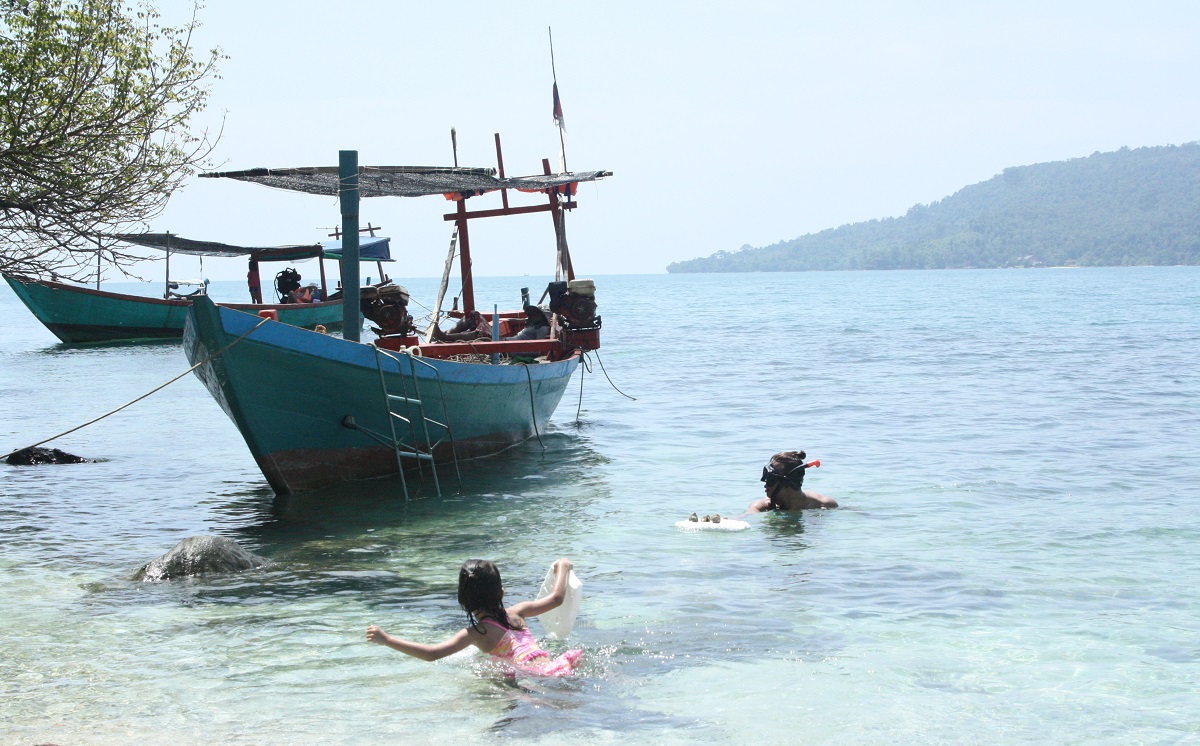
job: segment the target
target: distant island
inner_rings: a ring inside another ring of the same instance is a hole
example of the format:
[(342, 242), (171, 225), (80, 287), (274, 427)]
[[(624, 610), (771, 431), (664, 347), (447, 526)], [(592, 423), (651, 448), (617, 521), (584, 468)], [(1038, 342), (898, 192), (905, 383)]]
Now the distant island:
[(983, 268), (1066, 266), (1200, 265), (1200, 142), (1181, 145), (1118, 150), (1070, 160), (1009, 168), (990, 180), (967, 187), (937, 202), (915, 205), (903, 216), (845, 225), (760, 248), (744, 246), (739, 250), (669, 264), (670, 273), (894, 269)]

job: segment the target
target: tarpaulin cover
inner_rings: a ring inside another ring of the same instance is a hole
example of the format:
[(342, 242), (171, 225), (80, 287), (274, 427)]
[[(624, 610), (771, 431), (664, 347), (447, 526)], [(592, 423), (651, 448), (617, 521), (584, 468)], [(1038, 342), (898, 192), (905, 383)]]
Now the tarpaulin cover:
[(249, 256), (262, 261), (291, 261), (318, 256), (323, 249), (322, 244), (286, 245), (270, 247), (252, 247), (232, 245), (215, 242), (194, 240), (167, 233), (145, 233), (143, 234), (115, 234), (111, 237), (127, 243), (189, 255), (228, 257)]
[[(367, 237), (359, 237), (359, 253), (361, 261), (393, 261), (390, 254), (390, 237)], [(338, 239), (322, 243), (324, 257), (328, 259), (341, 260), (342, 256), (342, 241)]]

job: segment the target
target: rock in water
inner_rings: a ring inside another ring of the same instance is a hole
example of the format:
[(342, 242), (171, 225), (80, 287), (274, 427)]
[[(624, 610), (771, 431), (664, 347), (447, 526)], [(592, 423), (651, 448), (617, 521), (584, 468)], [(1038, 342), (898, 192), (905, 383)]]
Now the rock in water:
[(34, 465), (80, 463), (92, 463), (93, 460), (73, 455), (56, 448), (51, 449), (36, 447), (31, 447), (14, 452), (7, 457), (6, 462), (10, 465)]
[(139, 569), (133, 579), (141, 581), (154, 581), (175, 579), (197, 575), (235, 572), (259, 567), (269, 564), (268, 560), (248, 551), (230, 539), (216, 536), (198, 536), (186, 538), (175, 545), (170, 551)]

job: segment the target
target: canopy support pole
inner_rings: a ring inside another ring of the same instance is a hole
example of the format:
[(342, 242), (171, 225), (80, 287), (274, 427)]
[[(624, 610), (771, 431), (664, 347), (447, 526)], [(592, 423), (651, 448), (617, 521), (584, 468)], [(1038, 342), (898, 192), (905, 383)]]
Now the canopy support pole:
[(457, 222), (460, 247), (460, 274), (462, 283), (463, 312), (475, 310), (475, 305), (467, 223), (468, 219), (466, 213), (466, 198), (458, 200)]
[(354, 150), (339, 151), (339, 190), (342, 225), (342, 253), (341, 268), (343, 291), (343, 339), (359, 343), (361, 327), (360, 302), (359, 199), (358, 166), (358, 152)]
[(167, 231), (166, 238), (164, 281), (164, 293), (163, 298), (167, 300), (170, 296), (170, 251), (171, 247), (170, 242), (170, 233)]

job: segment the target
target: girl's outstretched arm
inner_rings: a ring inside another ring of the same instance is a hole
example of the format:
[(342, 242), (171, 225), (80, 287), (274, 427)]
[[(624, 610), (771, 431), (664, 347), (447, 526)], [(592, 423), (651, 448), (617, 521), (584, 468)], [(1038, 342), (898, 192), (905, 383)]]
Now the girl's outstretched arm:
[(533, 601), (522, 602), (510, 607), (509, 612), (522, 617), (534, 617), (558, 607), (563, 603), (565, 596), (567, 581), (573, 566), (572, 561), (564, 557), (558, 560), (554, 564), (556, 575), (554, 587), (550, 595)]
[(430, 645), (412, 642), (391, 636), (378, 627), (372, 625), (367, 628), (366, 636), (368, 640), (391, 648), (416, 658), (427, 661), (434, 661), (460, 651), (473, 643), (469, 630), (464, 628), (450, 638), (440, 643)]

